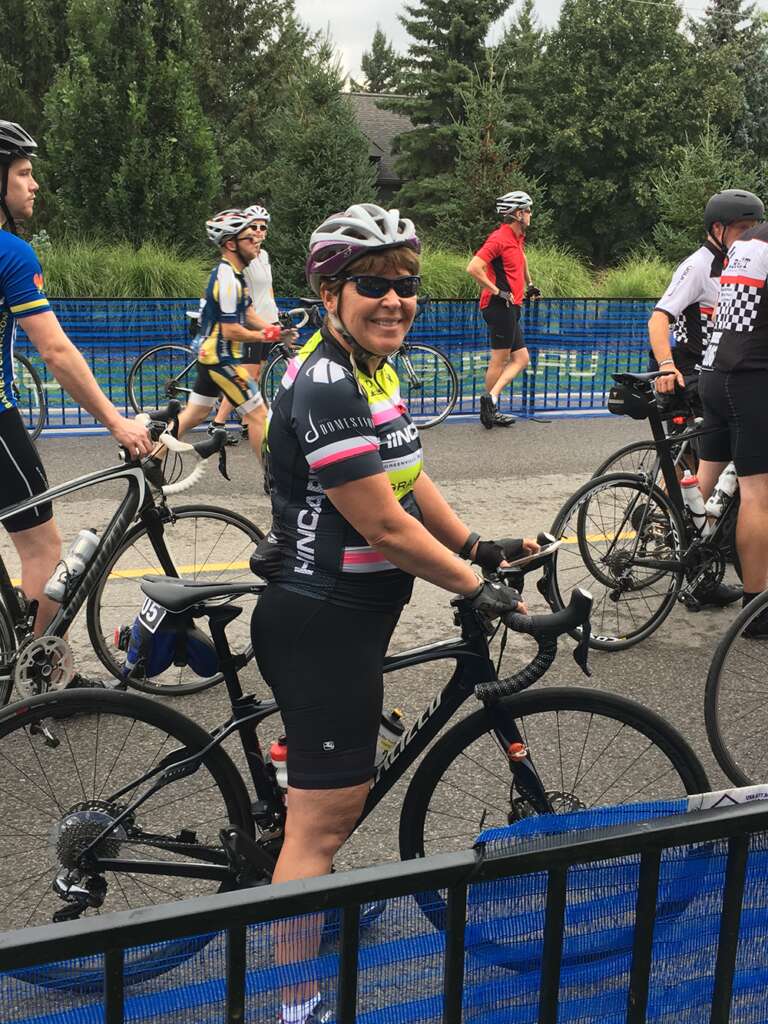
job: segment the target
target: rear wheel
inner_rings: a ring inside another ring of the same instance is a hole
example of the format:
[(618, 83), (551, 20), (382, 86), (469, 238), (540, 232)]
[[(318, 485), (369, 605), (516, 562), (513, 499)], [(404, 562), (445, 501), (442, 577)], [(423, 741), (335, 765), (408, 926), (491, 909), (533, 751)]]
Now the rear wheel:
[[(557, 609), (565, 607), (573, 589), (582, 585), (593, 593), (591, 647), (604, 650), (619, 650), (631, 647), (655, 631), (672, 610), (683, 579), (682, 548), (686, 536), (683, 522), (666, 494), (640, 476), (609, 474), (588, 482), (571, 497), (558, 514), (550, 532), (563, 543), (554, 556), (547, 577), (549, 599)], [(644, 559), (663, 563), (653, 567), (637, 564)]]
[(272, 404), (288, 365), (288, 358), (282, 353), (278, 351), (276, 355), (268, 360), (264, 366), (260, 376), (259, 385), (262, 397), (268, 407)]
[(14, 389), (19, 411), (32, 440), (37, 439), (44, 427), (47, 416), (47, 402), (45, 392), (40, 376), (28, 358), (17, 352), (14, 355)]
[(170, 399), (189, 394), (195, 379), (196, 355), (189, 346), (174, 344), (157, 345), (141, 354), (130, 369), (127, 385), (128, 397), (131, 405), (137, 413), (148, 412), (165, 408)]
[[(155, 540), (143, 521), (134, 525), (110, 560), (99, 582), (88, 598), (87, 621), (90, 640), (101, 662), (115, 678), (122, 678), (129, 630), (144, 601), (139, 582), (142, 577), (171, 575), (215, 584), (247, 581), (254, 578), (249, 565), (250, 554), (264, 535), (258, 527), (237, 513), (212, 506), (199, 505), (155, 510), (162, 523), (162, 538)], [(188, 665), (172, 666), (152, 678), (131, 680), (131, 687), (153, 694), (181, 695), (206, 689), (222, 680), (222, 674), (201, 679)], [(256, 597), (247, 595), (237, 600), (245, 611), (228, 628), (227, 633), (233, 652), (253, 656), (250, 640), (250, 616)]]
[[(218, 831), (233, 824), (253, 836), (248, 793), (232, 761), (219, 746), (207, 751), (193, 774), (178, 777), (155, 792), (108, 833), (96, 849), (96, 855), (130, 861), (163, 861), (169, 872), (158, 875), (126, 870), (84, 873), (76, 866), (85, 849), (148, 787), (140, 778), (182, 748), (186, 759), (210, 746), (210, 734), (188, 719), (158, 702), (135, 695), (94, 690), (54, 692), (14, 706), (0, 715), (0, 748), (2, 813), (0, 825), (0, 930), (52, 923), (55, 913), (73, 905), (54, 892), (54, 886), (73, 895), (76, 884), (92, 895), (92, 904), (82, 915), (130, 909), (231, 889), (231, 882), (174, 876), (174, 864), (215, 862), (225, 865)], [(136, 983), (166, 971), (207, 943), (209, 935), (188, 940), (172, 941), (127, 951), (126, 981)], [(102, 988), (101, 957), (35, 968), (16, 974), (30, 983), (83, 991)]]
[(427, 429), (445, 420), (456, 405), (459, 389), (457, 373), (449, 359), (439, 349), (419, 344), (407, 344), (389, 359), (400, 380), (400, 390), (412, 420), (421, 429)]

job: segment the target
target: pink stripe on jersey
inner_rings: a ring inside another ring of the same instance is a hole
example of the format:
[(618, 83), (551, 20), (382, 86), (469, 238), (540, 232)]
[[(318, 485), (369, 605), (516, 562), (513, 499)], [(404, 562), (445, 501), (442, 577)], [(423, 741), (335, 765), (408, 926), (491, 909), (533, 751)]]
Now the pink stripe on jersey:
[(400, 417), (402, 412), (396, 407), (389, 407), (377, 412), (372, 412), (372, 418), (374, 425), (380, 425), (391, 421)]
[(760, 279), (748, 277), (740, 275), (731, 275), (723, 274), (721, 277), (721, 284), (731, 284), (731, 283), (760, 288), (766, 284), (765, 279)]
[(281, 381), (281, 385), (286, 388), (292, 384), (298, 374), (298, 373), (303, 361), (297, 355), (289, 361), (285, 372)]
[(355, 439), (361, 442), (355, 447), (349, 448), (331, 453), (318, 459), (314, 459), (308, 455), (308, 461), (312, 468), (316, 470), (343, 460), (362, 454), (369, 452), (378, 452), (378, 445), (368, 442), (363, 439)]
[(350, 564), (367, 564), (387, 562), (388, 560), (381, 554), (375, 551), (355, 550), (350, 550), (346, 549), (342, 558), (345, 565)]

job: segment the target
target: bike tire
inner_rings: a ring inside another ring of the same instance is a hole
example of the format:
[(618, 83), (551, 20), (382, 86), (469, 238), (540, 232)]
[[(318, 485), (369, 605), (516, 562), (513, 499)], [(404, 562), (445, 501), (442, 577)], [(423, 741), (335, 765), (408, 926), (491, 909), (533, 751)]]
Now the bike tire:
[[(656, 797), (673, 798), (708, 791), (710, 782), (692, 748), (676, 729), (657, 714), (634, 701), (602, 691), (570, 687), (548, 687), (502, 699), (507, 716), (511, 710), (530, 751), (547, 797), (557, 813), (610, 804), (625, 803)], [(483, 707), (453, 726), (435, 743), (416, 770), (405, 795), (399, 825), (400, 856), (404, 860), (468, 848), (484, 829), (548, 811), (546, 803), (533, 795), (514, 797), (508, 759), (493, 736), (493, 707)], [(439, 892), (429, 891), (414, 895), (424, 914), (437, 929), (445, 928), (445, 900)], [(604, 770), (597, 763), (604, 755), (616, 758), (619, 772), (614, 783), (606, 786)], [(582, 715), (587, 732), (583, 737), (573, 729), (579, 722)], [(506, 953), (499, 947), (497, 962), (504, 964)], [(591, 754), (597, 749), (595, 761), (585, 761)], [(582, 793), (568, 787), (583, 784)], [(483, 955), (488, 955), (488, 943), (483, 943)], [(631, 769), (639, 763), (641, 771)]]
[[(256, 525), (236, 512), (206, 505), (189, 505), (159, 510), (164, 519), (164, 543), (173, 530), (167, 545), (173, 550), (172, 562), (176, 568), (176, 575), (195, 580), (205, 573), (212, 573), (210, 582), (232, 582), (253, 579), (249, 564), (250, 552), (264, 535)], [(143, 521), (133, 525), (107, 564), (101, 578), (87, 600), (87, 624), (90, 640), (102, 664), (116, 679), (121, 679), (125, 655), (115, 644), (115, 631), (130, 625), (140, 609), (143, 598), (139, 585), (142, 575), (166, 575), (156, 548)], [(160, 676), (142, 680), (130, 679), (129, 686), (146, 693), (173, 696), (199, 692), (220, 683), (223, 677), (220, 672), (208, 678), (197, 677), (188, 667), (172, 666)], [(249, 609), (255, 598), (240, 600), (246, 611), (229, 628), (233, 652), (252, 658)], [(106, 602), (105, 595), (112, 575), (112, 592)]]
[(401, 395), (408, 409), (409, 416), (420, 430), (429, 429), (444, 421), (456, 406), (459, 392), (459, 380), (455, 367), (443, 352), (432, 346), (421, 344), (406, 344), (401, 350), (390, 357), (390, 361), (398, 376)]
[[(195, 367), (196, 355), (191, 347), (179, 344), (168, 343), (155, 346), (142, 353), (135, 361), (130, 369), (127, 382), (127, 393), (130, 404), (136, 413), (149, 412), (164, 408), (170, 399), (190, 391), (192, 384), (190, 378)], [(184, 381), (183, 387), (178, 381)]]
[[(161, 758), (183, 746), (192, 754), (210, 747), (210, 735), (194, 722), (161, 703), (131, 693), (56, 691), (11, 706), (0, 713), (0, 757), (3, 763), (4, 814), (0, 826), (0, 875), (3, 879), (0, 916), (4, 929), (51, 922), (54, 911), (66, 905), (53, 891), (52, 882), (68, 857), (74, 859), (84, 838), (95, 838), (86, 821), (78, 826), (85, 831), (67, 833), (68, 816), (99, 810), (102, 815), (98, 828), (102, 829), (123, 796), (111, 803), (110, 793), (120, 794)], [(126, 859), (169, 859), (169, 875), (149, 876), (127, 872), (105, 872), (107, 887), (103, 911), (127, 909), (234, 888), (229, 881), (181, 879), (173, 874), (174, 856), (186, 862), (195, 854), (173, 852), (161, 844), (188, 831), (202, 848), (220, 850), (219, 829), (231, 824), (254, 836), (249, 797), (241, 775), (221, 746), (208, 749), (194, 775), (177, 778), (143, 802), (109, 854)], [(127, 950), (125, 983), (134, 985), (160, 975), (196, 953), (213, 935), (204, 935)], [(30, 984), (70, 991), (100, 991), (104, 979), (100, 956), (35, 967), (12, 973)], [(59, 739), (53, 748), (36, 729), (45, 726)], [(28, 883), (30, 873), (35, 875), (32, 884), (18, 895), (19, 883)]]
[(14, 389), (16, 393), (18, 408), (31, 439), (36, 440), (43, 430), (47, 417), (47, 400), (40, 376), (28, 358), (18, 352), (14, 352), (14, 362), (20, 365), (20, 371), (14, 366)]
[(289, 359), (279, 349), (276, 354), (267, 361), (260, 376), (259, 383), (260, 392), (263, 400), (267, 407), (271, 406), (287, 367)]
[(2, 601), (0, 601), (0, 708), (4, 707), (9, 702), (13, 688), (13, 678), (12, 669), (17, 647), (16, 637), (11, 616)]
[(768, 608), (768, 591), (765, 591), (744, 608), (732, 622), (715, 650), (706, 681), (704, 703), (706, 731), (711, 748), (722, 770), (736, 786), (745, 786), (764, 783), (766, 775), (766, 755), (768, 751), (768, 689), (765, 682), (768, 677), (768, 640), (750, 639), (742, 635), (745, 628)]
[[(662, 624), (673, 608), (684, 577), (683, 569), (647, 569), (628, 581), (626, 591), (620, 587), (618, 573), (632, 563), (631, 548), (610, 550), (617, 541), (635, 541), (632, 530), (615, 530), (615, 520), (610, 520), (606, 530), (599, 507), (593, 504), (601, 494), (613, 491), (606, 502), (606, 516), (611, 516), (612, 506), (621, 517), (627, 508), (621, 501), (648, 504), (648, 537), (641, 543), (655, 545), (654, 556), (680, 561), (686, 532), (683, 520), (665, 493), (639, 476), (616, 473), (589, 480), (564, 504), (550, 529), (554, 536), (563, 543), (545, 572), (547, 598), (556, 611), (565, 607), (575, 586), (585, 586), (594, 593), (590, 647), (606, 651), (626, 650), (649, 636)], [(646, 609), (635, 614), (632, 601), (643, 601)], [(612, 559), (605, 569), (598, 572), (600, 559)], [(610, 545), (604, 553), (598, 547), (601, 543)], [(650, 608), (650, 597), (658, 607)]]

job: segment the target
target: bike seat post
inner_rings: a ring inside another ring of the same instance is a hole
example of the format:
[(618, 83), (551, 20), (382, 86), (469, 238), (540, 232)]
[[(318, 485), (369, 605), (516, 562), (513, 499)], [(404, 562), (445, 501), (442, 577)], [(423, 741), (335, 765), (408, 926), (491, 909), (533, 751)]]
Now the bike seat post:
[(221, 671), (230, 697), (233, 702), (242, 698), (243, 694), (237, 671), (239, 660), (238, 656), (233, 655), (226, 634), (226, 627), (242, 613), (243, 608), (230, 604), (226, 604), (218, 607), (207, 607), (205, 611), (210, 623), (211, 634), (218, 658)]

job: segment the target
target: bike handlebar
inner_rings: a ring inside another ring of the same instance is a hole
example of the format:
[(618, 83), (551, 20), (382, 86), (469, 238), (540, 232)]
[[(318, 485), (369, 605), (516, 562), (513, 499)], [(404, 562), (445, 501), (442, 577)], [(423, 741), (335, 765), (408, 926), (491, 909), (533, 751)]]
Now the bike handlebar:
[(503, 623), (516, 632), (529, 634), (536, 639), (559, 636), (573, 631), (584, 624), (590, 617), (593, 599), (589, 592), (581, 588), (577, 588), (572, 593), (568, 607), (552, 614), (526, 615), (514, 612), (502, 617)]
[(227, 432), (225, 428), (215, 430), (210, 436), (201, 441), (194, 443), (179, 440), (169, 429), (169, 424), (177, 420), (181, 409), (181, 403), (173, 398), (166, 408), (148, 413), (140, 413), (135, 417), (136, 421), (145, 425), (151, 438), (169, 450), (177, 454), (194, 452), (197, 461), (191, 472), (185, 477), (171, 484), (162, 484), (160, 490), (165, 497), (180, 493), (195, 486), (205, 473), (208, 458), (221, 451), (227, 445)]

